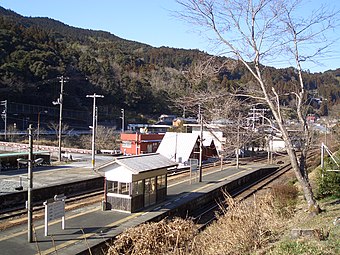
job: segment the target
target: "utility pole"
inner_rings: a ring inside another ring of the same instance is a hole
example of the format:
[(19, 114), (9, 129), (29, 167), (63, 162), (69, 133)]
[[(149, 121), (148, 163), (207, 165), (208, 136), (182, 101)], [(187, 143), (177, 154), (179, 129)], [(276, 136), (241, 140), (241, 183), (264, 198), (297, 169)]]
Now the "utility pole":
[(67, 82), (67, 78), (63, 76), (59, 77), (61, 85), (60, 94), (58, 99), (55, 101), (51, 102), (55, 105), (59, 104), (60, 108), (59, 115), (59, 124), (58, 141), (58, 161), (61, 162), (61, 152), (62, 134), (62, 118), (63, 100), (63, 93), (64, 83)]
[(236, 161), (237, 169), (239, 169), (239, 160), (240, 144), (240, 122), (241, 114), (240, 112), (238, 116), (237, 129), (237, 147), (235, 151), (236, 155)]
[(95, 134), (97, 133), (98, 129), (97, 130), (98, 122), (98, 108), (96, 105), (95, 110), (95, 125), (96, 131), (95, 129), (96, 133)]
[(93, 98), (93, 116), (92, 133), (92, 166), (92, 170), (94, 170), (95, 166), (95, 145), (96, 127), (96, 121), (97, 117), (96, 110), (96, 98), (102, 98), (105, 96), (101, 95), (96, 95), (96, 93), (92, 94), (94, 95), (88, 95), (85, 97)]
[(200, 142), (199, 161), (199, 182), (202, 182), (202, 177), (203, 173), (202, 172), (202, 168), (203, 146), (203, 120), (201, 112), (201, 105), (199, 105), (199, 114), (200, 130)]
[(28, 178), (27, 176), (28, 184), (28, 196), (27, 200), (28, 224), (28, 242), (31, 243), (33, 238), (32, 239), (33, 221), (33, 213), (32, 198), (33, 178), (32, 168), (33, 162), (33, 148), (32, 129), (32, 125), (30, 124), (28, 129), (29, 141), (29, 145), (28, 164)]
[(122, 132), (123, 134), (124, 132), (125, 125), (124, 127), (125, 123), (124, 124), (125, 116), (125, 112), (123, 108), (121, 110), (122, 116), (120, 117), (122, 120), (122, 130), (121, 128)]
[(1, 105), (5, 106), (4, 107), (4, 110), (2, 111), (1, 116), (3, 118), (4, 122), (4, 137), (6, 142), (7, 138), (7, 100), (3, 100), (2, 102), (1, 100)]
[(272, 164), (273, 162), (273, 137), (274, 136), (270, 135), (268, 137), (268, 147), (267, 160), (268, 164)]

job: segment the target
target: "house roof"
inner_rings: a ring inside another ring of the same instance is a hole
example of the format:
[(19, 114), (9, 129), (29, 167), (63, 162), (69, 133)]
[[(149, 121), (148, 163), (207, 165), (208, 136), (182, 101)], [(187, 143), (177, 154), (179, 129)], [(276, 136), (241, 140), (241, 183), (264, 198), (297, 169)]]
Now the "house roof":
[(109, 163), (101, 168), (100, 171), (107, 171), (111, 170), (117, 166), (117, 164), (126, 168), (132, 172), (133, 174), (137, 174), (143, 172), (160, 169), (163, 168), (169, 168), (177, 165), (178, 164), (161, 155), (157, 153), (151, 153), (149, 154), (135, 155), (131, 156), (127, 156), (117, 157), (114, 161)]
[(206, 138), (203, 138), (203, 145), (204, 147), (208, 147), (212, 145), (213, 141), (214, 140), (210, 137)]
[(186, 162), (189, 158), (199, 137), (199, 135), (198, 134), (188, 133), (183, 133), (167, 132), (164, 137), (157, 150), (157, 153), (159, 153), (164, 156), (173, 161), (179, 161), (179, 158), (182, 158), (182, 162)]

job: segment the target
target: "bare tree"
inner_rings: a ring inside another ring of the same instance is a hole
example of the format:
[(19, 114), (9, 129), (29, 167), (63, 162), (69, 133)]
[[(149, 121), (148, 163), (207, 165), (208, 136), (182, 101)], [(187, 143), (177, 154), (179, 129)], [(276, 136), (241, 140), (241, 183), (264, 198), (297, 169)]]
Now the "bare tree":
[[(105, 149), (110, 150), (115, 149), (120, 146), (117, 142), (117, 134), (115, 134), (115, 130), (113, 128), (109, 128), (104, 126), (98, 126), (96, 132), (96, 148), (99, 150), (103, 150)], [(92, 139), (92, 135), (83, 135), (80, 140), (83, 148), (91, 148)]]
[[(54, 122), (51, 122), (46, 126), (55, 133), (56, 137), (57, 141), (58, 139), (59, 132), (58, 134), (59, 128), (59, 124)], [(64, 134), (68, 133), (72, 131), (72, 128), (71, 130), (68, 124), (63, 124), (62, 127), (62, 134)]]
[(9, 141), (12, 142), (14, 141), (16, 137), (15, 133), (18, 131), (15, 125), (10, 125), (10, 127), (9, 125), (7, 129)]
[(96, 140), (97, 148), (100, 149), (111, 149), (109, 150), (115, 149), (118, 147), (119, 149), (119, 144), (117, 144), (117, 134), (115, 134), (115, 132), (113, 128), (110, 128), (102, 126), (98, 126), (97, 129), (96, 136)]
[[(308, 17), (301, 16), (306, 10), (301, 11), (303, 0), (222, 0), (218, 1), (210, 0), (178, 0), (177, 2), (183, 7), (183, 11), (179, 13), (181, 17), (203, 29), (208, 36), (213, 35), (217, 43), (217, 48), (223, 50), (222, 54), (236, 58), (250, 73), (254, 79), (253, 86), (243, 86), (237, 95), (250, 98), (268, 106), (285, 143), (294, 173), (302, 188), (310, 212), (318, 213), (320, 209), (314, 197), (308, 177), (306, 163), (308, 153), (311, 147), (311, 134), (306, 119), (306, 90), (302, 76), (303, 72), (302, 65), (305, 61), (313, 61), (317, 55), (326, 51), (332, 42), (328, 39), (326, 33), (338, 25), (338, 11), (332, 11), (323, 6), (316, 10)], [(294, 63), (296, 74), (298, 78), (294, 83), (294, 88), (283, 93), (279, 93), (277, 88), (264, 77), (265, 65), (273, 62), (276, 60), (284, 60), (290, 64)], [(302, 147), (301, 153), (297, 153), (289, 133), (285, 115), (285, 110), (281, 102), (283, 97), (288, 94), (293, 96), (295, 105), (289, 110), (294, 110), (298, 118), (299, 128), (302, 135)]]
[[(216, 129), (223, 132), (223, 140), (221, 140), (215, 136), (216, 139), (219, 139), (222, 145), (222, 150), (220, 153), (228, 157), (234, 156), (236, 151), (238, 151), (243, 147), (245, 147), (257, 138), (257, 134), (249, 132), (249, 127), (246, 120), (251, 104), (247, 103), (247, 99), (236, 98), (229, 93), (221, 91), (219, 88), (213, 88), (209, 87), (207, 90), (199, 91), (187, 95), (173, 100), (174, 104), (175, 105), (180, 108), (185, 108), (187, 115), (196, 116), (200, 113), (203, 117), (204, 129), (211, 132), (214, 137)], [(193, 77), (195, 75), (190, 73), (189, 77)], [(202, 76), (206, 75), (205, 72)]]

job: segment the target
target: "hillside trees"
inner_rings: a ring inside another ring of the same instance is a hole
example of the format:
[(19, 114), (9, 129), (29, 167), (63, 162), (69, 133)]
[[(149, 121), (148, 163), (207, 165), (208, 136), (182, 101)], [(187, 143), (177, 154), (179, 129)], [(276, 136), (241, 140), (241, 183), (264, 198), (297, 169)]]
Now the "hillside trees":
[[(277, 0), (252, 0), (248, 1), (240, 0), (231, 1), (225, 0), (218, 1), (206, 0), (178, 0), (184, 11), (180, 13), (181, 17), (196, 25), (199, 29), (207, 31), (207, 36), (213, 34), (218, 44), (219, 49), (224, 48), (223, 52), (237, 59), (246, 69), (251, 78), (247, 85), (240, 86), (234, 95), (247, 97), (267, 106), (270, 110), (275, 120), (275, 125), (280, 132), (285, 143), (292, 167), (296, 177), (303, 191), (310, 212), (319, 213), (319, 207), (314, 197), (313, 191), (309, 182), (307, 170), (307, 157), (311, 147), (311, 134), (306, 119), (308, 104), (306, 86), (303, 75), (303, 65), (305, 61), (310, 60), (328, 48), (331, 42), (327, 38), (327, 32), (338, 25), (338, 13), (323, 6), (313, 12), (308, 16), (301, 17), (301, 8), (304, 1), (296, 0), (287, 1)], [(272, 61), (280, 57), (290, 63), (295, 63), (293, 68), (294, 74), (290, 77), (289, 86), (282, 90), (277, 84), (273, 84), (266, 76), (266, 67), (262, 64), (266, 61)], [(289, 95), (291, 99), (290, 110), (295, 112), (299, 128), (302, 147), (300, 154), (296, 151), (288, 130), (286, 112), (283, 101)]]
[[(155, 48), (145, 44), (122, 39), (106, 32), (75, 28), (49, 18), (34, 18), (24, 17), (13, 12), (0, 7), (0, 97), (18, 103), (39, 104), (49, 106), (58, 94), (59, 84), (57, 77), (63, 75), (69, 77), (69, 81), (65, 88), (65, 107), (80, 110), (91, 109), (90, 102), (84, 101), (84, 96), (95, 92), (105, 95), (104, 103), (106, 108), (127, 108), (134, 113), (152, 114), (171, 113), (170, 99), (208, 88), (212, 82), (208, 79), (195, 83), (188, 81), (186, 73), (195, 68), (212, 56), (198, 50), (189, 50), (166, 47)], [(250, 84), (255, 81), (250, 72), (239, 62), (223, 57), (216, 57), (215, 61), (219, 63), (222, 68), (217, 68), (218, 74), (212, 83), (223, 83), (223, 87), (231, 91), (239, 84)], [(321, 96), (328, 98), (328, 103), (335, 105), (340, 97), (339, 81), (331, 71), (328, 75), (306, 73), (304, 77), (308, 88), (316, 88), (322, 92)], [(290, 89), (297, 76), (292, 68), (288, 70), (284, 69), (266, 68), (265, 73), (267, 81), (272, 80), (272, 85), (276, 87), (279, 92)], [(283, 99), (287, 105), (292, 97), (288, 97)], [(128, 76), (130, 81), (125, 80)]]

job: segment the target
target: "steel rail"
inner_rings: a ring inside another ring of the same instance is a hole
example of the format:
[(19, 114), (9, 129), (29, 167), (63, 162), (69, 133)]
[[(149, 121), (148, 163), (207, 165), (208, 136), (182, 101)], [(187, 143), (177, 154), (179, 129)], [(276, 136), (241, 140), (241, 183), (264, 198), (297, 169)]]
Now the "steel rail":
[[(231, 196), (239, 201), (245, 200), (246, 199), (267, 186), (272, 182), (280, 177), (292, 169), (290, 163), (288, 163), (279, 168), (275, 171), (269, 175), (265, 176), (254, 183), (240, 187), (241, 188), (230, 192)], [(202, 209), (200, 209), (199, 213), (192, 218), (195, 223), (199, 225), (199, 231), (203, 230), (213, 222), (216, 218), (216, 213), (220, 213), (220, 206), (218, 201), (216, 201)], [(312, 152), (309, 156), (307, 160), (313, 159), (318, 152)], [(203, 223), (201, 220), (207, 218)], [(207, 217), (206, 215), (212, 215)]]
[[(88, 200), (88, 199), (96, 196), (103, 195), (104, 192), (102, 191), (92, 191), (91, 193), (81, 194), (83, 195), (78, 195), (67, 198), (66, 197), (65, 203), (66, 201), (66, 210), (68, 209), (67, 206), (68, 205), (74, 203), (74, 202), (81, 203), (82, 200)], [(26, 215), (27, 213), (27, 209), (17, 208), (13, 208), (13, 210), (10, 210), (0, 214), (0, 222), (4, 220), (16, 217), (20, 217)], [(43, 205), (33, 206), (33, 211), (36, 212), (40, 211), (44, 209), (44, 207)]]

